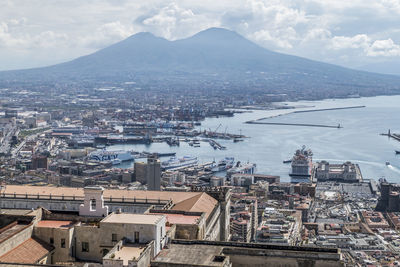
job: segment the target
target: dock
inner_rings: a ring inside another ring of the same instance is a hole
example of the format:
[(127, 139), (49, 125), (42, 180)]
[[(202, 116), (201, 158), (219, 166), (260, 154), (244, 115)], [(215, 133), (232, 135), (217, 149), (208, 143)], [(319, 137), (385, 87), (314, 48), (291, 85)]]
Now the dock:
[(389, 136), (387, 137), (392, 138), (400, 142), (400, 134), (392, 133), (391, 132), (389, 128), (388, 133), (383, 133), (380, 135), (385, 136)]
[(209, 139), (209, 143), (214, 149), (225, 150), (226, 148), (227, 147), (223, 146), (214, 140), (213, 139)]

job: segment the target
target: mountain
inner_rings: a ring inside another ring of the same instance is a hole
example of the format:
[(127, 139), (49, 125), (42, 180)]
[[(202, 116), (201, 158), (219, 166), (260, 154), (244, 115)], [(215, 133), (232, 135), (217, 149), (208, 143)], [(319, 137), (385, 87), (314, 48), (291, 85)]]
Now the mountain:
[(398, 60), (389, 60), (389, 61), (373, 63), (368, 64), (357, 67), (356, 69), (372, 72), (387, 74), (396, 75), (400, 75), (400, 61)]
[(64, 63), (47, 67), (25, 70), (0, 72), (0, 84), (10, 84), (21, 81), (38, 82), (74, 82), (85, 81), (100, 82), (105, 81), (117, 82), (134, 81), (142, 87), (171, 88), (213, 89), (250, 90), (276, 93), (298, 93), (318, 98), (330, 96), (345, 96), (353, 94), (368, 95), (389, 94), (400, 93), (400, 77), (392, 75), (386, 75), (353, 70), (337, 66), (274, 52), (263, 48), (250, 41), (233, 31), (219, 28), (210, 28), (186, 39), (171, 41), (155, 36), (149, 33), (138, 33), (122, 41), (89, 55)]

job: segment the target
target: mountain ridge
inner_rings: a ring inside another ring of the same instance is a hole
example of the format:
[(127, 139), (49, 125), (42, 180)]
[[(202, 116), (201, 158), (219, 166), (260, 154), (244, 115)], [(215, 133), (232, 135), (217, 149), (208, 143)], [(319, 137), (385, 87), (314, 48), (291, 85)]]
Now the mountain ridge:
[(339, 90), (349, 94), (363, 93), (363, 90), (374, 90), (385, 94), (400, 90), (400, 76), (372, 73), (360, 71), (290, 55), (278, 53), (264, 48), (248, 40), (236, 32), (221, 28), (210, 28), (184, 39), (170, 41), (146, 32), (137, 33), (123, 40), (91, 54), (66, 62), (50, 66), (32, 69), (0, 72), (0, 82), (22, 79), (30, 79), (34, 81), (66, 81), (70, 80), (119, 81), (134, 80), (143, 85), (160, 84), (164, 84), (177, 87), (189, 85), (194, 88), (219, 87), (225, 84), (239, 88), (272, 91), (282, 90), (294, 92), (303, 90), (318, 93), (318, 90)]

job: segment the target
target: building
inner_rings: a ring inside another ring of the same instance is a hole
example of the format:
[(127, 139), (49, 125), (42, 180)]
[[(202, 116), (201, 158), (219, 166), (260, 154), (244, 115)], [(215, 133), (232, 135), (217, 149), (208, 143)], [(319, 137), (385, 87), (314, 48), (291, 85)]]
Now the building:
[(342, 164), (331, 164), (326, 161), (322, 161), (316, 164), (318, 165), (314, 169), (313, 178), (318, 181), (329, 181), (352, 182), (358, 182), (362, 181), (362, 177), (360, 169), (358, 164), (354, 164), (350, 162), (346, 162)]
[(34, 170), (39, 169), (48, 169), (48, 160), (47, 156), (41, 155), (33, 155), (32, 158), (32, 167), (30, 167)]
[(160, 252), (151, 262), (151, 266), (167, 267), (196, 266), (214, 266), (218, 267), (239, 266), (269, 266), (273, 267), (288, 266), (303, 266), (326, 267), (337, 267), (344, 266), (340, 251), (332, 248), (291, 247), (268, 244), (245, 243), (229, 242), (208, 242), (193, 240), (172, 240), (171, 244)]
[(159, 159), (154, 155), (151, 156), (147, 158), (147, 169), (146, 173), (148, 190), (159, 191), (161, 188), (161, 164)]
[[(96, 206), (96, 215), (102, 218), (106, 216), (105, 206), (108, 208), (108, 213), (115, 212), (143, 214), (150, 209), (159, 210), (171, 211), (193, 212), (203, 214), (206, 223), (204, 233), (200, 236), (207, 240), (220, 240), (225, 241), (230, 239), (230, 202), (231, 194), (229, 188), (223, 188), (199, 187), (191, 188), (193, 192), (126, 190), (111, 189), (97, 190), (98, 187), (76, 188), (62, 187), (28, 186), (8, 185), (2, 189), (0, 196), (0, 208), (5, 209), (34, 209), (41, 207), (53, 212), (57, 212), (80, 213), (85, 216), (93, 216), (93, 207)], [(104, 208), (100, 206), (103, 199), (104, 201)]]
[(301, 212), (293, 210), (279, 210), (272, 208), (265, 208), (264, 213), (256, 234), (256, 242), (263, 243), (272, 243), (290, 245), (296, 245), (298, 240), (300, 240), (300, 232), (302, 223), (301, 216)]

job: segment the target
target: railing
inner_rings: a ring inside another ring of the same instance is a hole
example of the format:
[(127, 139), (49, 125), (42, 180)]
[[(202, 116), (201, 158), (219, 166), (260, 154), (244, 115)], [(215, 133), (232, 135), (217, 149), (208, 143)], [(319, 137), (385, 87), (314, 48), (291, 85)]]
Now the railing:
[(30, 199), (49, 200), (66, 200), (79, 201), (83, 201), (85, 197), (79, 196), (72, 196), (56, 195), (48, 194), (50, 195), (36, 194), (26, 194), (6, 193), (1, 193), (0, 196), (2, 198), (21, 199)]
[[(63, 200), (76, 201), (83, 202), (85, 197), (81, 196), (60, 195), (56, 195), (48, 194), (50, 195), (36, 194), (27, 194), (5, 193), (1, 193), (0, 198), (9, 199), (21, 199), (44, 200)], [(173, 204), (171, 200), (154, 199), (144, 198), (120, 198), (108, 197), (103, 200), (109, 203), (132, 203), (145, 204), (160, 205), (164, 205), (164, 207), (171, 207)]]

